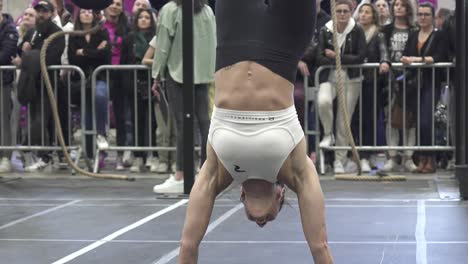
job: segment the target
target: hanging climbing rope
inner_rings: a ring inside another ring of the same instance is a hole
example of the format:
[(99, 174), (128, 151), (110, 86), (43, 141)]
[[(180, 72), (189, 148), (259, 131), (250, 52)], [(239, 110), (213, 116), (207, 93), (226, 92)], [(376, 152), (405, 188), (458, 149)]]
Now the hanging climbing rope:
[(353, 135), (350, 127), (349, 114), (346, 109), (346, 104), (344, 92), (344, 85), (342, 73), (341, 56), (341, 50), (338, 44), (337, 35), (337, 25), (336, 0), (331, 0), (331, 6), (333, 26), (333, 44), (335, 53), (336, 67), (336, 73), (337, 81), (336, 85), (337, 89), (339, 106), (338, 110), (342, 113), (345, 124), (346, 132), (346, 136), (349, 143), (352, 149), (352, 155), (353, 159), (356, 163), (358, 168), (358, 176), (360, 176), (362, 172), (359, 155), (356, 148)]
[(356, 148), (353, 135), (350, 126), (350, 121), (349, 114), (346, 109), (346, 104), (344, 92), (344, 83), (342, 74), (341, 55), (340, 56), (341, 50), (338, 44), (337, 37), (337, 21), (336, 4), (336, 0), (331, 0), (331, 6), (333, 25), (333, 42), (334, 50), (336, 54), (336, 68), (337, 84), (336, 82), (339, 106), (338, 111), (341, 111), (345, 124), (346, 132), (346, 136), (350, 145), (352, 149), (352, 155), (353, 159), (357, 165), (358, 170), (357, 175), (346, 174), (340, 175), (335, 175), (335, 179), (339, 180), (360, 181), (403, 181), (407, 178), (403, 175), (388, 175), (378, 172), (376, 176), (369, 176), (371, 175), (362, 176), (362, 169), (360, 163), (360, 159), (359, 154)]

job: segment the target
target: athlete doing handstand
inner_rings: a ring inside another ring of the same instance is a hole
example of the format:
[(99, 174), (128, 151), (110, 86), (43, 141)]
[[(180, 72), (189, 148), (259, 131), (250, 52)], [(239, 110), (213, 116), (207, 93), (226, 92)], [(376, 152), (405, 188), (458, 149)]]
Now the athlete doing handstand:
[(284, 201), (285, 185), (297, 194), (303, 230), (315, 263), (320, 264), (334, 263), (328, 246), (324, 214), (324, 204), (323, 195), (316, 170), (312, 162), (306, 155), (306, 144), (303, 131), (297, 117), (293, 99), (294, 82), (298, 63), (312, 37), (314, 26), (316, 4), (314, 0), (216, 0), (217, 34), (217, 55), (215, 85), (215, 106), (213, 111), (207, 146), (207, 160), (203, 165), (191, 192), (181, 242), (179, 263), (197, 263), (199, 246), (208, 227), (216, 196), (233, 182), (241, 184), (241, 196), (247, 217), (262, 227), (277, 216)]

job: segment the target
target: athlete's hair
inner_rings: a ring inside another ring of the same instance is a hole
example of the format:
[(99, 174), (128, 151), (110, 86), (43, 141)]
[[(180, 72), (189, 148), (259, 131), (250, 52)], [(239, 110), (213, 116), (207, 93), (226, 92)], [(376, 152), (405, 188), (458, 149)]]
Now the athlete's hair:
[[(285, 184), (279, 181), (276, 181), (275, 184), (275, 186), (282, 188), (286, 187), (285, 186)], [(280, 212), (285, 202), (285, 196), (283, 196), (281, 201), (280, 202), (279, 212)], [(243, 203), (245, 201), (245, 197), (244, 197), (241, 195), (239, 200)]]
[[(285, 200), (285, 196), (283, 194), (282, 201), (281, 199), (280, 204), (279, 210), (280, 212), (284, 204)], [(285, 187), (285, 184), (280, 182), (281, 181), (277, 181), (275, 184), (280, 187), (283, 188)]]

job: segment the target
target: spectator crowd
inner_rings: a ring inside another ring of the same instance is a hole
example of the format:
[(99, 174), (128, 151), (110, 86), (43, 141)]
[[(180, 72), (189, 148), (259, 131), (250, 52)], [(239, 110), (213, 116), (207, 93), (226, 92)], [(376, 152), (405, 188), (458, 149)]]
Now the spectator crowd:
[[(2, 70), (0, 76), (1, 146), (27, 145), (34, 146), (50, 146), (55, 144), (55, 134), (49, 102), (42, 83), (39, 65), (39, 52), (48, 37), (58, 31), (87, 30), (102, 22), (102, 28), (95, 34), (59, 38), (47, 49), (46, 65), (75, 65), (85, 73), (86, 97), (81, 97), (80, 76), (71, 70), (49, 71), (58, 101), (59, 112), (67, 145), (71, 144), (81, 124), (77, 119), (84, 119), (85, 130), (91, 130), (95, 125), (96, 141), (89, 135), (85, 135), (86, 157), (97, 161), (101, 169), (112, 166), (119, 171), (173, 173), (163, 184), (154, 187), (154, 192), (183, 192), (183, 122), (182, 23), (181, 0), (169, 1), (157, 11), (148, 0), (133, 0), (131, 12), (127, 13), (124, 5), (129, 1), (115, 0), (106, 10), (92, 10), (82, 9), (66, 4), (61, 0), (35, 0), (16, 21), (11, 15), (2, 12), (2, 0), (0, 0), (0, 66), (16, 66), (16, 71)], [(378, 69), (343, 68), (342, 74), (345, 84), (346, 107), (358, 145), (369, 146), (385, 145), (430, 146), (438, 144), (432, 135), (437, 133), (434, 122), (435, 104), (444, 98), (450, 84), (445, 77), (447, 69), (424, 69), (420, 71), (391, 66), (400, 62), (406, 65), (417, 63), (429, 64), (454, 61), (454, 15), (449, 9), (437, 8), (437, 0), (337, 0), (337, 35), (342, 65), (359, 65), (365, 63), (379, 63)], [(196, 170), (204, 163), (213, 96), (216, 42), (215, 13), (205, 0), (194, 0), (194, 81), (196, 142), (201, 148)], [(319, 66), (335, 65), (336, 52), (333, 43), (333, 22), (327, 10), (320, 8), (329, 4), (317, 0), (317, 17), (314, 34), (309, 46), (298, 66), (298, 80), (295, 84), (295, 104), (302, 124), (311, 120), (304, 120), (304, 78), (308, 78), (311, 85), (315, 83), (315, 73)], [(337, 71), (331, 68), (320, 72), (317, 82), (319, 86), (316, 104), (320, 123), (311, 122), (321, 133), (319, 148), (347, 145), (344, 117), (336, 108), (337, 86)], [(388, 151), (381, 170), (392, 171), (401, 166), (409, 172), (430, 173), (435, 171), (441, 159), (435, 152)], [(22, 168), (28, 172), (37, 172), (53, 164), (54, 159), (63, 164), (63, 154), (42, 150), (33, 152), (21, 151)], [(121, 147), (176, 146), (176, 151), (119, 151), (111, 158), (104, 150), (94, 157), (95, 148), (105, 149), (115, 141), (116, 145)], [(101, 65), (146, 65), (148, 70), (100, 72), (96, 78), (94, 93), (91, 93), (91, 75)], [(351, 162), (346, 151), (339, 150), (329, 157), (335, 174), (345, 173)], [(0, 150), (0, 174), (13, 171), (12, 160), (13, 152)], [(375, 152), (362, 152), (360, 165), (365, 173), (376, 167)], [(77, 117), (68, 110), (86, 107), (86, 116)]]

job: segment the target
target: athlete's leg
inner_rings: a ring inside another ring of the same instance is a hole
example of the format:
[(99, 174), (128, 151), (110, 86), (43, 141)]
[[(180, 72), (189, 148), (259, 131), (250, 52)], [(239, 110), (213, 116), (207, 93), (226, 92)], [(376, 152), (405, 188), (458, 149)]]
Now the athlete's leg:
[(306, 154), (306, 142), (304, 138), (291, 153), (281, 169), (279, 175), (279, 180), (282, 181), (297, 194), (299, 204), (303, 230), (315, 263), (318, 264), (329, 264), (333, 263), (333, 258), (330, 250), (328, 246), (327, 235), (325, 220), (325, 211), (323, 194), (315, 167), (312, 162)]
[[(294, 42), (302, 43), (304, 37), (307, 43), (310, 41), (311, 35), (315, 27), (316, 11), (316, 4), (314, 0), (296, 0), (292, 1), (278, 0), (268, 0), (269, 4), (269, 10), (272, 14), (270, 23), (276, 24), (269, 27), (275, 27), (274, 31), (278, 41), (290, 41), (289, 45), (295, 45)], [(303, 33), (308, 30), (310, 34), (305, 34)]]
[(265, 22), (264, 15), (266, 12), (265, 0), (216, 0), (216, 15), (217, 33), (218, 45), (237, 43), (248, 40), (255, 40), (259, 38), (258, 31), (254, 29), (262, 26)]

